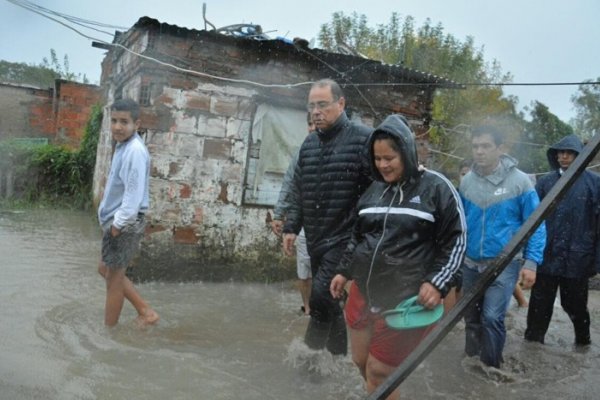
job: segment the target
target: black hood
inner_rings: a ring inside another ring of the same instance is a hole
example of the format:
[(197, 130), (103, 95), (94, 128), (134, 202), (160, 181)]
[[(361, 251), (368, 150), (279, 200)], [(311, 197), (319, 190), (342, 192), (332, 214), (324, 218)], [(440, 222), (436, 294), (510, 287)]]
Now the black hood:
[(409, 180), (418, 176), (418, 159), (414, 133), (410, 127), (407, 120), (403, 115), (395, 114), (387, 117), (373, 132), (370, 137), (368, 142), (369, 158), (373, 178), (378, 181), (384, 181), (381, 175), (375, 165), (373, 151), (373, 143), (375, 135), (379, 132), (385, 132), (393, 138), (400, 148), (402, 159), (404, 163), (404, 175), (403, 180)]
[(577, 155), (580, 154), (583, 149), (583, 144), (579, 138), (575, 135), (568, 135), (555, 144), (550, 147), (547, 152), (547, 158), (550, 165), (552, 169), (559, 169), (560, 167), (557, 158), (557, 154), (559, 150), (569, 150), (574, 151)]

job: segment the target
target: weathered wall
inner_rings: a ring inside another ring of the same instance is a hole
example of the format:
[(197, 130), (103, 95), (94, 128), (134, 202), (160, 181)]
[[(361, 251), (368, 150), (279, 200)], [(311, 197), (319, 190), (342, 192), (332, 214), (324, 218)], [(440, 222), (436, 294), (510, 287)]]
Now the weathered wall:
[[(242, 203), (251, 148), (252, 122), (257, 105), (266, 102), (304, 110), (309, 86), (268, 88), (237, 81), (225, 81), (164, 67), (120, 50), (110, 51), (103, 63), (103, 87), (108, 95), (108, 104), (116, 97), (131, 97), (143, 103), (142, 128), (146, 131), (145, 140), (152, 157), (151, 188), (151, 205), (146, 238), (142, 247), (141, 268), (134, 268), (133, 276), (138, 279), (186, 280), (191, 279), (242, 279), (263, 280), (295, 277), (295, 267), (292, 260), (283, 258), (279, 242), (269, 228), (272, 209)], [(132, 33), (124, 45), (147, 56), (173, 62), (183, 69), (194, 69), (206, 74), (238, 80), (248, 80), (266, 83), (310, 82), (330, 75), (315, 59), (271, 48), (265, 51), (258, 42), (248, 41), (242, 46), (235, 40), (179, 28), (171, 33), (162, 26), (161, 32), (140, 30)], [(414, 88), (403, 91), (368, 89), (370, 104), (355, 91), (347, 90), (346, 97), (355, 118), (360, 116), (365, 123), (372, 125), (377, 122), (373, 113), (403, 112), (412, 119), (418, 130), (422, 124), (426, 105), (424, 92)], [(98, 152), (94, 188), (95, 202), (100, 200), (110, 163), (112, 148), (106, 115)], [(372, 76), (374, 81), (388, 77)]]
[(91, 114), (92, 108), (95, 104), (101, 103), (102, 99), (100, 88), (95, 85), (80, 84), (79, 82), (57, 81), (56, 88), (56, 95), (54, 107), (56, 110), (56, 133), (55, 142), (67, 145), (74, 148), (78, 147), (83, 137), (85, 127)]
[(14, 137), (34, 137), (45, 138), (52, 140), (55, 134), (55, 124), (52, 103), (52, 95), (53, 91), (50, 89), (41, 89), (25, 86), (9, 84), (0, 84), (0, 139), (4, 139)]
[(20, 85), (6, 84), (0, 84), (0, 139), (13, 138), (46, 138), (50, 142), (57, 144), (63, 144), (73, 147), (77, 147), (82, 139), (85, 126), (91, 113), (91, 106), (101, 101), (101, 92), (98, 86), (58, 80), (54, 89), (40, 89)]

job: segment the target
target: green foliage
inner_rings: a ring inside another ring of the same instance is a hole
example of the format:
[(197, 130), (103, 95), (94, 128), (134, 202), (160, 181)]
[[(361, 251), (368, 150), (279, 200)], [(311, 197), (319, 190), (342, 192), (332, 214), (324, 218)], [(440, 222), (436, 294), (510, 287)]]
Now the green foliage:
[(103, 115), (102, 108), (99, 104), (93, 106), (90, 116), (85, 128), (83, 139), (81, 143), (79, 151), (77, 152), (78, 162), (82, 170), (82, 181), (89, 185), (85, 192), (91, 195), (91, 187), (93, 180), (93, 175), (96, 159), (97, 145), (99, 140)]
[(8, 179), (11, 174), (15, 184), (13, 191), (16, 193), (21, 193), (25, 191), (28, 184), (31, 159), (34, 151), (34, 147), (26, 142), (13, 140), (0, 141), (0, 173), (0, 179), (4, 180), (0, 186), (7, 190), (3, 187), (8, 184)]
[(21, 84), (26, 84), (42, 88), (54, 87), (54, 81), (60, 77), (56, 72), (46, 67), (28, 65), (24, 63), (13, 63), (6, 61), (0, 60), (0, 81)]
[[(350, 16), (338, 12), (333, 14), (331, 22), (321, 26), (319, 37), (322, 47), (335, 52), (340, 45), (350, 46), (370, 58), (377, 59), (389, 64), (395, 64), (445, 77), (460, 83), (505, 83), (512, 79), (511, 75), (502, 73), (499, 63), (495, 60), (490, 63), (485, 62), (482, 49), (476, 47), (473, 37), (468, 37), (462, 41), (445, 32), (441, 24), (433, 25), (429, 19), (419, 28), (415, 28), (414, 19), (408, 16), (402, 20), (397, 13), (393, 13), (388, 24), (370, 28), (365, 16), (354, 13)], [(492, 118), (501, 120), (516, 129), (523, 123), (522, 118), (515, 110), (516, 98), (504, 96), (501, 86), (485, 86), (469, 85), (463, 90), (444, 89), (435, 93), (432, 116), (432, 129), (429, 133), (430, 140), (444, 153), (456, 154), (458, 158), (443, 158), (449, 164), (446, 169), (455, 169), (461, 157), (470, 157), (470, 152), (467, 127), (485, 118)]]
[[(576, 94), (571, 98), (576, 110), (576, 116), (574, 121), (575, 129), (580, 136), (587, 139), (591, 138), (596, 133), (600, 133), (600, 85), (596, 84), (592, 85), (587, 84), (585, 85), (580, 85)], [(595, 80), (600, 82), (600, 77)]]
[(0, 81), (21, 84), (26, 84), (42, 88), (54, 87), (54, 83), (56, 79), (63, 79), (71, 81), (78, 81), (84, 83), (90, 83), (85, 75), (74, 73), (69, 70), (69, 62), (68, 55), (64, 55), (62, 65), (58, 60), (55, 50), (51, 48), (50, 53), (50, 60), (44, 57), (42, 63), (35, 65), (29, 65), (25, 63), (16, 63), (0, 60)]
[(556, 115), (552, 114), (544, 104), (536, 101), (533, 108), (530, 112), (531, 122), (526, 122), (523, 130), (516, 142), (511, 153), (519, 160), (519, 167), (524, 171), (530, 173), (540, 173), (549, 171), (549, 166), (546, 155), (548, 147), (568, 135), (573, 134), (573, 128), (559, 119)]
[(47, 68), (56, 72), (61, 79), (72, 81), (80, 81), (83, 83), (89, 83), (87, 78), (85, 74), (75, 73), (70, 71), (70, 66), (69, 59), (66, 53), (63, 58), (62, 65), (58, 60), (58, 58), (54, 49), (50, 49), (50, 61), (44, 56), (43, 61), (39, 66), (43, 68)]
[(92, 188), (96, 151), (102, 119), (102, 110), (100, 106), (94, 106), (86, 127), (80, 150), (74, 151), (64, 147), (52, 145), (35, 146), (27, 145), (15, 140), (0, 141), (0, 166), (3, 171), (11, 170), (16, 184), (14, 191), (16, 195), (30, 202), (42, 202), (78, 208), (89, 208), (92, 203)]

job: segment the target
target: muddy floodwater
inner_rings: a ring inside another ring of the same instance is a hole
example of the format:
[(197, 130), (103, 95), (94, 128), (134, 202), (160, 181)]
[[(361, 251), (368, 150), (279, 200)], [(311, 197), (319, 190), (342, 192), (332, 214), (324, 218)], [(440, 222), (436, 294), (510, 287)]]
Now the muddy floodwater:
[[(273, 284), (223, 283), (148, 283), (137, 285), (141, 293), (162, 316), (158, 326), (141, 329), (134, 324), (135, 312), (129, 304), (125, 305), (120, 324), (112, 330), (103, 327), (104, 284), (96, 272), (101, 234), (91, 213), (49, 210), (20, 211), (0, 210), (0, 399), (168, 399), (261, 399), (361, 399), (366, 397), (360, 377), (349, 356), (332, 358), (329, 354), (307, 350), (301, 340), (308, 319), (299, 315), (300, 298), (291, 282)], [(546, 345), (526, 343), (522, 339), (527, 311), (512, 304), (506, 321), (509, 330), (503, 370), (483, 368), (477, 361), (463, 357), (464, 326), (460, 322), (401, 386), (402, 399), (600, 399), (600, 295), (592, 290), (590, 301), (593, 346), (583, 349), (574, 348), (571, 324), (557, 302)]]

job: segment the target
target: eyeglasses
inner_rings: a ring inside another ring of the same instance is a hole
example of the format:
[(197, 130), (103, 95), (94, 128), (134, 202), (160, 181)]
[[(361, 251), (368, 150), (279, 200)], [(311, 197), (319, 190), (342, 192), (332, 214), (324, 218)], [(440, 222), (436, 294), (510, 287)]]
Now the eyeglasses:
[(311, 103), (307, 104), (306, 109), (307, 107), (307, 111), (311, 112), (315, 110), (316, 109), (321, 110), (325, 109), (338, 101), (339, 99), (335, 100), (333, 100), (329, 102), (325, 101), (321, 101), (316, 103)]

